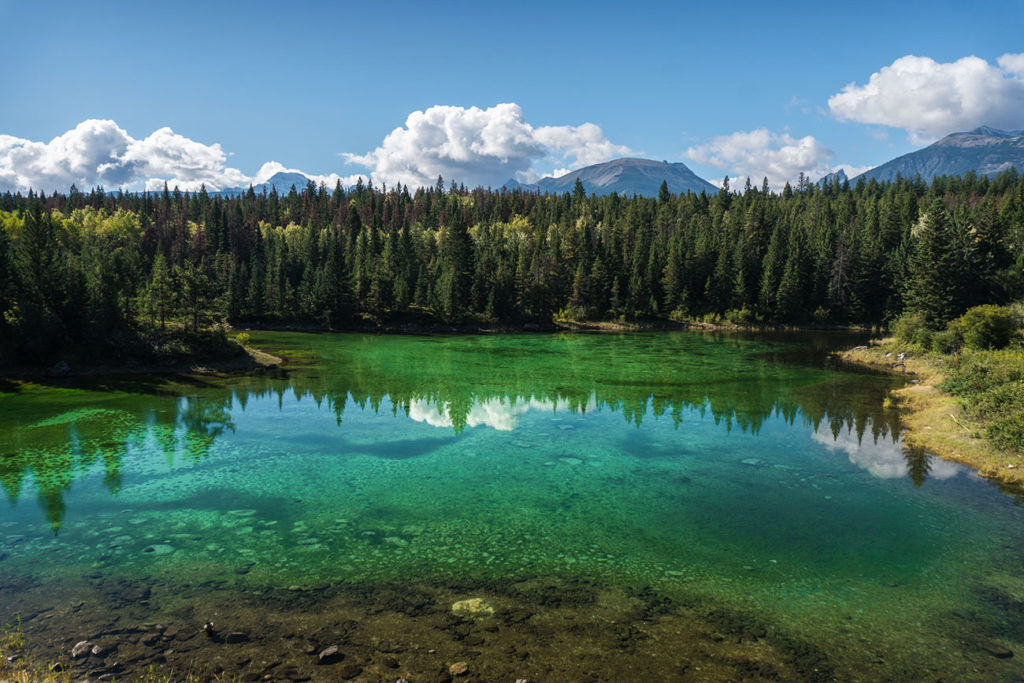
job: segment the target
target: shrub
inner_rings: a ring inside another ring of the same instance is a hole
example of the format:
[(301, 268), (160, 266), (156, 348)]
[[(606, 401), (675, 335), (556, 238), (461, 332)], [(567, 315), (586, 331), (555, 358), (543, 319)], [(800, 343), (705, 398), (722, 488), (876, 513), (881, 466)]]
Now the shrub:
[(924, 313), (907, 313), (894, 321), (891, 328), (894, 335), (902, 342), (919, 346), (926, 349), (931, 347), (931, 343), (934, 332), (928, 325)]
[(948, 355), (956, 353), (959, 351), (963, 343), (962, 337), (959, 331), (952, 327), (950, 327), (945, 330), (934, 334), (931, 340), (931, 350), (937, 353)]
[(987, 435), (1000, 446), (1024, 452), (1024, 410), (1020, 410), (1024, 402), (1024, 351), (1012, 349), (997, 351), (969, 351), (951, 360), (948, 367), (947, 379), (938, 387), (960, 398), (966, 411), (971, 415), (985, 422)]
[(970, 309), (959, 318), (953, 324), (963, 337), (964, 344), (969, 348), (977, 350), (988, 350), (1005, 348), (1019, 329), (1019, 323), (1016, 317), (1009, 308), (991, 305), (982, 305)]
[(756, 315), (745, 305), (740, 309), (733, 309), (726, 312), (724, 316), (727, 322), (737, 325), (750, 325), (756, 323)]

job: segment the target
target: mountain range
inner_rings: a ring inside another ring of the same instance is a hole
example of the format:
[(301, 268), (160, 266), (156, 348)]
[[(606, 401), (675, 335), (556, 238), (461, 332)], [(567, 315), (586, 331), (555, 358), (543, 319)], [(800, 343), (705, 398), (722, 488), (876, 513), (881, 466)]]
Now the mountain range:
[[(295, 172), (282, 172), (275, 173), (263, 183), (251, 186), (256, 194), (261, 194), (265, 191), (269, 194), (274, 188), (279, 195), (288, 194), (293, 185), (300, 194), (311, 179), (301, 173)], [(227, 197), (239, 196), (248, 192), (249, 186), (242, 187), (241, 186), (210, 193), (212, 195), (217, 195)]]
[[(1024, 130), (1002, 130), (984, 126), (968, 132), (953, 133), (925, 148), (900, 156), (853, 178), (851, 182), (863, 178), (867, 180), (892, 181), (899, 177), (912, 178), (918, 175), (927, 182), (938, 176), (963, 175), (972, 171), (980, 175), (992, 176), (1013, 167), (1024, 172)], [(637, 158), (621, 158), (574, 170), (557, 177), (545, 177), (532, 184), (522, 184), (512, 179), (504, 184), (504, 188), (556, 194), (572, 192), (578, 178), (588, 194), (606, 195), (615, 192), (624, 196), (657, 196), (662, 182), (666, 183), (669, 191), (675, 195), (691, 191), (695, 193), (717, 193), (718, 187), (699, 177), (684, 164)], [(257, 194), (274, 189), (280, 194), (287, 194), (293, 185), (300, 192), (311, 179), (298, 172), (280, 172), (253, 188)], [(819, 185), (847, 181), (847, 176), (841, 169), (818, 180)], [(236, 187), (213, 193), (223, 196), (235, 196), (248, 192), (248, 187)]]
[(953, 133), (922, 149), (903, 155), (859, 175), (856, 179), (891, 181), (899, 177), (912, 178), (918, 175), (928, 182), (938, 176), (952, 176), (963, 175), (972, 171), (979, 175), (993, 176), (1012, 167), (1024, 172), (1024, 130), (1003, 130), (982, 126), (971, 131)]
[(621, 158), (607, 162), (578, 169), (557, 177), (546, 177), (531, 185), (524, 185), (512, 180), (505, 184), (506, 188), (519, 188), (546, 193), (559, 194), (572, 191), (578, 178), (588, 194), (606, 195), (613, 192), (627, 196), (638, 195), (652, 197), (657, 196), (662, 182), (666, 183), (671, 194), (681, 194), (688, 191), (714, 193), (719, 189), (695, 174), (685, 164), (636, 158)]

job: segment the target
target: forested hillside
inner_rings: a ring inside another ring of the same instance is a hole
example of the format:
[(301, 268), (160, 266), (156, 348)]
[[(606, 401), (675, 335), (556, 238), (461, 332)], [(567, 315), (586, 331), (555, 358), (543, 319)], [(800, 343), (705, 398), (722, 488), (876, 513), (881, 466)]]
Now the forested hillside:
[(218, 321), (262, 323), (301, 322), (336, 328), (375, 322), (430, 321), (508, 324), (567, 318), (582, 320), (723, 318), (738, 322), (777, 324), (824, 323), (882, 325), (909, 308), (923, 312), (936, 328), (977, 303), (1002, 303), (1024, 294), (1024, 179), (1011, 170), (993, 179), (972, 176), (921, 181), (787, 186), (780, 194), (748, 185), (740, 192), (673, 196), (664, 187), (658, 198), (587, 197), (581, 187), (560, 196), (438, 186), (414, 191), (358, 186), (350, 191), (312, 186), (285, 195), (248, 193), (231, 198), (168, 191), (146, 194), (80, 193), (0, 197), (0, 350), (5, 360), (44, 360), (66, 347), (104, 348), (117, 340), (168, 326), (199, 328)]

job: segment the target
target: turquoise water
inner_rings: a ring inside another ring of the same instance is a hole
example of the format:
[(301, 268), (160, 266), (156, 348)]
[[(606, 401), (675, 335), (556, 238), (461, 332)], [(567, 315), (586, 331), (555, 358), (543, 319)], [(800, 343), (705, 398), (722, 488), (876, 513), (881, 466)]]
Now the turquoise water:
[(901, 448), (898, 415), (881, 405), (895, 379), (836, 366), (824, 357), (837, 338), (713, 336), (682, 332), (617, 335), (462, 337), (395, 337), (254, 333), (254, 344), (286, 354), (290, 369), (269, 375), (192, 379), (133, 378), (94, 380), (59, 386), (13, 385), (0, 398), (0, 479), (9, 503), (0, 517), (1, 571), (43, 583), (84, 575), (197, 582), (229, 576), (238, 590), (413, 582), (461, 586), (535, 577), (580, 578), (623, 589), (645, 587), (683, 603), (695, 601), (757, 616), (829, 653), (839, 671), (866, 672), (927, 659), (933, 671), (992, 678), (1012, 670), (1012, 659), (995, 659), (978, 643), (996, 642), (1016, 650), (1024, 639), (1023, 514), (1020, 505), (960, 466)]

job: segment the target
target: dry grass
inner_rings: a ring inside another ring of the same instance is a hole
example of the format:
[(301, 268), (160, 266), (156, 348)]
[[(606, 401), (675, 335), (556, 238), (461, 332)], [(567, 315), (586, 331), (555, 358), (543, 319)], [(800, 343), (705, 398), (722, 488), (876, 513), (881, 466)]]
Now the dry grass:
[(917, 382), (891, 392), (888, 401), (900, 410), (901, 420), (907, 430), (904, 436), (907, 445), (923, 448), (939, 456), (965, 464), (978, 470), (979, 474), (1018, 487), (1024, 486), (1024, 463), (1019, 453), (998, 447), (984, 436), (985, 427), (967, 415), (956, 397), (941, 391), (937, 387), (945, 378), (943, 370), (944, 361), (938, 357), (908, 353), (904, 360), (905, 368), (893, 368), (898, 353), (905, 348), (893, 338), (873, 342), (868, 348), (845, 351), (839, 355), (847, 361), (884, 369), (897, 373), (904, 373)]

